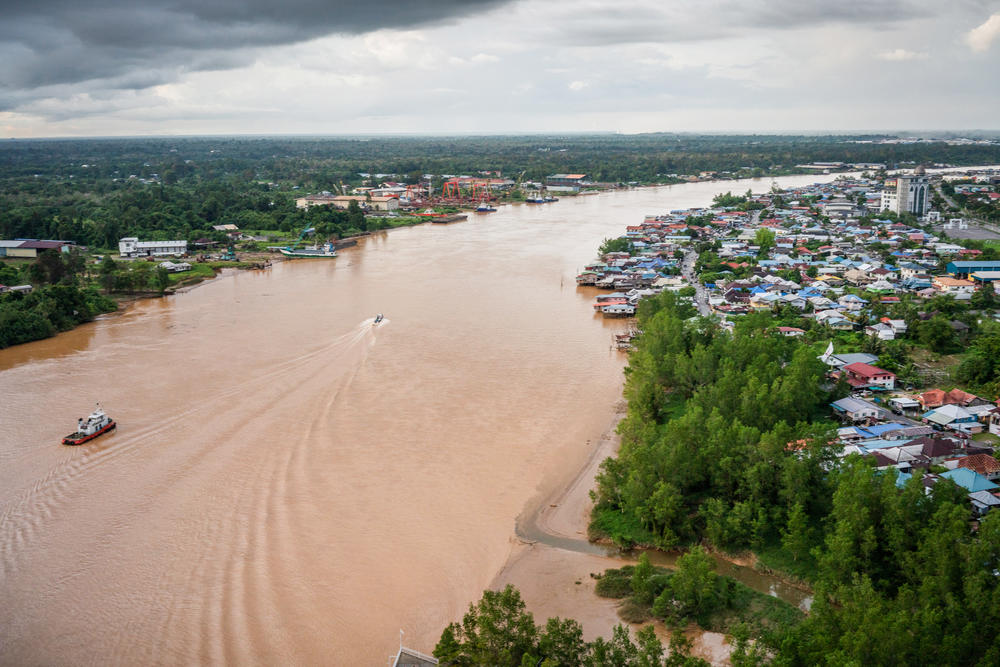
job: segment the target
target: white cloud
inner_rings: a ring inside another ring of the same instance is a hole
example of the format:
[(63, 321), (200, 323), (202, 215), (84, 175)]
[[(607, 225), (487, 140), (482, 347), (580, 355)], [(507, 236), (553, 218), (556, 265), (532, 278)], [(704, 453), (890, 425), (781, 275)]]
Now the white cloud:
[(578, 92), (590, 86), (589, 82), (580, 80), (576, 80), (568, 83), (568, 87), (571, 91)]
[(898, 48), (893, 50), (879, 53), (877, 57), (883, 60), (890, 61), (903, 61), (922, 60), (927, 59), (928, 54), (924, 52), (918, 52), (910, 51), (902, 48)]
[(490, 63), (494, 63), (499, 62), (500, 59), (497, 56), (485, 53), (478, 53), (470, 59), (472, 63), (479, 64)]
[(983, 52), (988, 51), (992, 44), (1000, 35), (1000, 13), (996, 13), (991, 16), (982, 24), (967, 33), (965, 37), (965, 41), (974, 52)]

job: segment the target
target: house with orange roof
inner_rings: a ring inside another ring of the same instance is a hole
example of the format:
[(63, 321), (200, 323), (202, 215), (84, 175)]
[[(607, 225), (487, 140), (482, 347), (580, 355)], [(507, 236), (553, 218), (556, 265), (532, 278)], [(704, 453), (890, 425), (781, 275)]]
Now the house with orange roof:
[(946, 392), (940, 389), (935, 389), (929, 390), (917, 396), (918, 401), (924, 410), (931, 410), (946, 405), (959, 405), (963, 407), (967, 407), (987, 404), (987, 401), (973, 394), (969, 393), (957, 388)]
[(949, 294), (957, 298), (968, 297), (975, 291), (975, 283), (969, 280), (954, 278), (947, 276), (934, 276), (933, 283), (934, 288), (943, 294)]

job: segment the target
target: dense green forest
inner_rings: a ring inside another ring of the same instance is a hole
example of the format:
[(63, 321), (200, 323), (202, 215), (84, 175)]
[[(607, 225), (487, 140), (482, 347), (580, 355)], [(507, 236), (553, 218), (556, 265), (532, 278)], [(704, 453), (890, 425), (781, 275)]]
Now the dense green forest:
[(154, 240), (213, 238), (212, 225), (232, 223), (246, 230), (297, 230), (312, 224), (321, 233), (344, 235), (367, 229), (363, 216), (349, 219), (341, 212), (317, 210), (306, 213), (295, 210), (294, 198), (303, 194), (362, 184), (367, 173), (391, 175), (397, 180), (416, 184), (423, 175), (501, 173), (507, 177), (539, 180), (558, 172), (584, 172), (596, 181), (653, 183), (669, 180), (669, 175), (715, 171), (744, 176), (789, 173), (798, 164), (819, 161), (902, 163), (940, 162), (971, 164), (1000, 163), (1000, 145), (950, 146), (943, 143), (899, 144), (853, 143), (844, 136), (709, 136), (664, 134), (630, 135), (595, 134), (566, 136), (309, 138), (225, 137), (52, 140), (13, 140), (0, 143), (0, 238), (55, 238), (100, 248), (113, 248), (121, 236), (138, 235)]
[[(691, 307), (665, 293), (643, 301), (638, 316), (642, 333), (631, 356), (625, 385), (630, 411), (620, 427), (622, 445), (618, 458), (606, 460), (598, 480), (593, 529), (624, 545), (643, 543), (666, 548), (705, 542), (725, 551), (755, 550), (763, 562), (803, 577), (813, 584), (816, 597), (808, 617), (788, 631), (759, 637), (768, 647), (755, 660), (789, 665), (844, 664), (998, 664), (1000, 659), (1000, 514), (994, 512), (975, 525), (964, 490), (944, 479), (926, 494), (919, 474), (899, 488), (895, 473), (878, 471), (860, 457), (838, 461), (827, 444), (832, 423), (825, 420), (826, 404), (844, 393), (844, 387), (823, 385), (824, 366), (807, 343), (769, 333), (774, 323), (769, 314), (742, 318), (731, 336), (693, 315)], [(989, 364), (990, 348), (976, 352)]]

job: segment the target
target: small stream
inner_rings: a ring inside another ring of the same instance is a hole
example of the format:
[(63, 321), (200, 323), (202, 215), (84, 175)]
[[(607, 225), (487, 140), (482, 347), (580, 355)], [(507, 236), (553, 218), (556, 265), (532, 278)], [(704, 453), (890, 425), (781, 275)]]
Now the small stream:
[[(666, 552), (658, 550), (634, 550), (625, 552), (611, 545), (590, 542), (584, 539), (551, 534), (542, 529), (538, 521), (540, 508), (517, 521), (516, 533), (519, 538), (527, 542), (538, 543), (558, 549), (612, 558), (621, 561), (623, 565), (634, 563), (642, 552), (647, 553), (652, 564), (674, 569), (682, 552)], [(717, 573), (731, 578), (755, 590), (778, 598), (804, 611), (808, 611), (812, 601), (812, 594), (777, 577), (747, 566), (737, 564), (715, 553), (710, 553), (716, 564)]]

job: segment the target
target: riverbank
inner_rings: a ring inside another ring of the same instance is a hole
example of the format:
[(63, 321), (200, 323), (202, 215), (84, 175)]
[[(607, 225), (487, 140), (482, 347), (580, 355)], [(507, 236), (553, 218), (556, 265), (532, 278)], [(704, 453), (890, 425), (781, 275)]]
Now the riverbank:
[[(592, 641), (599, 636), (609, 639), (616, 624), (629, 625), (634, 633), (649, 623), (629, 624), (618, 616), (620, 601), (598, 596), (595, 591), (597, 575), (610, 568), (617, 568), (634, 560), (611, 545), (589, 542), (586, 535), (593, 502), (590, 497), (601, 462), (617, 453), (620, 443), (616, 428), (627, 410), (623, 401), (614, 407), (610, 423), (602, 432), (584, 444), (592, 450), (582, 466), (569, 482), (531, 503), (517, 520), (516, 533), (507, 562), (491, 583), (490, 589), (499, 590), (510, 583), (519, 589), (529, 611), (534, 614), (537, 623), (554, 616), (574, 619), (581, 623), (585, 641)], [(724, 635), (703, 630), (692, 624), (684, 633), (692, 643), (692, 655), (703, 658), (714, 665), (727, 665), (731, 649)], [(662, 623), (655, 623), (657, 635), (665, 645), (669, 640), (669, 632)]]

